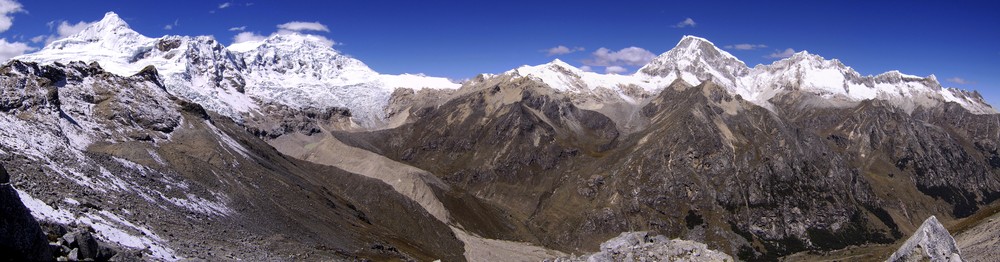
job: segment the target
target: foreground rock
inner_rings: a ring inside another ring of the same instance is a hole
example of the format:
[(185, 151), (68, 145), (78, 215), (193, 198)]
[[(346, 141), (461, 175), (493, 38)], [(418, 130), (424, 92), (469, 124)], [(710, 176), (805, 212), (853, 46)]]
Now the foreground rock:
[(12, 261), (44, 261), (52, 259), (46, 239), (38, 223), (32, 216), (30, 212), (22, 203), (17, 193), (9, 183), (9, 176), (4, 167), (0, 164), (0, 255)]
[(648, 232), (626, 232), (601, 244), (601, 251), (597, 253), (575, 257), (563, 257), (548, 261), (564, 262), (577, 261), (735, 261), (732, 257), (724, 253), (708, 249), (705, 244), (692, 241), (675, 239), (671, 240), (661, 235), (652, 235)]
[(887, 261), (893, 262), (900, 261), (962, 261), (961, 257), (961, 253), (957, 246), (956, 241), (938, 220), (934, 215), (925, 220), (923, 223), (915, 232)]

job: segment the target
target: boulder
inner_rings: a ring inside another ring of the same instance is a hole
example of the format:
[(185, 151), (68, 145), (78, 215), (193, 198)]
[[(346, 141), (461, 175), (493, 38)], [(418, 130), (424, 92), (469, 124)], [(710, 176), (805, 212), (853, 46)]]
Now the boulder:
[(922, 224), (914, 233), (887, 261), (892, 262), (915, 261), (962, 261), (961, 254), (955, 240), (939, 221), (934, 216), (930, 216)]

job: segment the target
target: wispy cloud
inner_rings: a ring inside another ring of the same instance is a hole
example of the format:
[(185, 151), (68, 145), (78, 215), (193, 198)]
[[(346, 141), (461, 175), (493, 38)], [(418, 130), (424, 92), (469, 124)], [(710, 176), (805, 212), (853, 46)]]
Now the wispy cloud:
[(578, 68), (582, 70), (582, 71), (589, 72), (593, 72), (593, 70), (591, 66), (584, 65)]
[(727, 45), (723, 47), (726, 49), (745, 50), (752, 50), (757, 49), (766, 48), (769, 46), (762, 44), (744, 44)]
[(783, 51), (776, 51), (775, 53), (769, 54), (770, 55), (764, 57), (768, 58), (777, 59), (786, 58), (790, 57), (795, 54), (795, 50), (791, 48), (788, 48)]
[(947, 81), (956, 84), (964, 85), (975, 84), (975, 82), (959, 77), (953, 77), (945, 79)]
[(46, 45), (54, 41), (79, 33), (95, 22), (90, 22), (80, 21), (76, 23), (70, 23), (66, 21), (56, 21), (51, 21), (45, 24), (49, 27), (50, 31), (55, 31), (54, 34), (36, 36), (30, 39), (32, 42), (37, 43), (44, 41)]
[(232, 27), (227, 30), (229, 31), (245, 31), (246, 27), (247, 26), (240, 26), (238, 27)]
[(620, 74), (625, 72), (628, 71), (626, 68), (619, 66), (609, 66), (605, 68), (605, 73), (608, 74)]
[(9, 42), (5, 39), (0, 38), (0, 63), (4, 63), (11, 58), (28, 52), (36, 50), (36, 48), (30, 46), (25, 43), (19, 42)]
[(171, 30), (175, 27), (179, 25), (179, 19), (175, 19), (175, 20), (172, 24), (168, 24), (164, 26), (164, 29), (167, 30)]
[(698, 24), (691, 18), (687, 18), (680, 22), (679, 22), (672, 27), (676, 28), (694, 27)]
[(0, 0), (0, 32), (4, 32), (8, 30), (13, 24), (13, 19), (12, 14), (21, 12), (25, 12), (21, 4), (16, 1), (12, 0)]
[(277, 25), (280, 31), (302, 32), (311, 31), (326, 32), (330, 32), (329, 28), (325, 25), (318, 22), (308, 22), (295, 21)]
[(635, 65), (642, 65), (647, 63), (655, 57), (655, 54), (645, 49), (633, 46), (633, 47), (624, 48), (618, 51), (613, 51), (603, 47), (593, 52), (591, 58), (583, 61), (584, 65), (595, 66), (612, 66)]
[(586, 50), (582, 47), (572, 47), (572, 48), (561, 45), (555, 47), (544, 50), (547, 54), (547, 56), (560, 55), (562, 55), (572, 53), (579, 51), (583, 51)]
[(233, 43), (239, 43), (251, 41), (257, 41), (264, 40), (266, 37), (262, 35), (254, 33), (255, 32), (242, 32), (236, 35), (235, 35), (233, 39)]
[(224, 3), (223, 3), (219, 5), (218, 6), (219, 9), (224, 9), (229, 7), (233, 4), (230, 2), (226, 2)]

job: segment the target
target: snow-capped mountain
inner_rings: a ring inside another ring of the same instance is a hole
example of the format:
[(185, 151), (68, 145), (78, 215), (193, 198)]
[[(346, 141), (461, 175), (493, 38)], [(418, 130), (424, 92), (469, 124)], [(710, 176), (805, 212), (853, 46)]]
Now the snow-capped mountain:
[(674, 48), (658, 56), (637, 71), (635, 75), (642, 78), (663, 79), (670, 81), (677, 79), (681, 79), (690, 84), (696, 85), (703, 81), (710, 80), (723, 86), (736, 87), (740, 79), (746, 76), (750, 71), (746, 64), (727, 52), (717, 48), (713, 43), (705, 39), (693, 36), (684, 36)]
[(823, 106), (849, 106), (868, 99), (885, 100), (909, 112), (918, 107), (931, 107), (947, 102), (954, 102), (976, 114), (989, 114), (998, 113), (978, 93), (942, 87), (935, 76), (921, 77), (903, 74), (895, 70), (874, 76), (864, 76), (835, 59), (827, 60), (820, 56), (803, 51), (768, 65), (758, 65), (751, 68), (731, 54), (718, 48), (708, 40), (693, 36), (684, 36), (674, 48), (660, 55), (631, 75), (615, 75), (587, 72), (558, 60), (538, 66), (525, 66), (506, 72), (505, 75), (536, 78), (557, 90), (565, 92), (587, 92), (602, 87), (620, 91), (621, 87), (636, 86), (654, 93), (676, 80), (682, 80), (690, 85), (696, 85), (709, 80), (752, 102), (769, 109), (773, 108), (771, 99), (781, 95), (796, 92), (817, 96), (824, 99)]
[(240, 43), (228, 48), (209, 36), (166, 36), (158, 38), (148, 38), (134, 31), (116, 13), (108, 12), (103, 19), (75, 35), (54, 42), (37, 52), (13, 58), (44, 63), (77, 61), (98, 62), (106, 71), (125, 76), (135, 74), (147, 66), (155, 66), (164, 79), (164, 83), (172, 94), (203, 105), (208, 109), (236, 119), (242, 119), (243, 115), (255, 111), (264, 103), (277, 103), (293, 108), (314, 107), (318, 108), (345, 107), (351, 110), (356, 121), (363, 126), (373, 126), (384, 118), (384, 109), (394, 88), (456, 88), (460, 86), (444, 78), (415, 75), (391, 75), (379, 74), (360, 61), (339, 53), (326, 39), (302, 34), (276, 34), (262, 41)]

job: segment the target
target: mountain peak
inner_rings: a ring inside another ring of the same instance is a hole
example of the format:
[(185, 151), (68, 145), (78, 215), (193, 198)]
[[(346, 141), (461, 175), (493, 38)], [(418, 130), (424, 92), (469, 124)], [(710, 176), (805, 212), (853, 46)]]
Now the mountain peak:
[(120, 16), (116, 13), (112, 11), (108, 11), (110, 12), (105, 13), (104, 17), (97, 23), (106, 24), (114, 24), (128, 26), (126, 22), (120, 18)]
[(131, 29), (129, 25), (114, 12), (107, 12), (103, 18), (99, 21), (89, 25), (83, 30), (78, 33), (68, 37), (68, 39), (79, 40), (90, 42), (126, 42), (126, 44), (133, 44), (147, 39), (146, 37)]
[(698, 44), (705, 44), (710, 45), (714, 47), (716, 45), (710, 41), (704, 38), (696, 36), (690, 35), (686, 35), (681, 38), (681, 39), (676, 46), (677, 47), (684, 46), (688, 46)]
[(685, 35), (674, 48), (660, 55), (641, 68), (637, 74), (644, 74), (648, 76), (671, 78), (680, 78), (692, 85), (696, 85), (703, 81), (711, 79), (717, 83), (730, 88), (735, 87), (736, 78), (746, 74), (749, 70), (745, 63), (729, 53), (718, 48), (715, 44), (708, 40), (697, 36)]
[(560, 67), (567, 69), (574, 70), (578, 69), (578, 68), (569, 64), (565, 62), (560, 59), (557, 58), (553, 60), (550, 62), (546, 64)]

